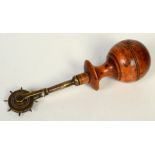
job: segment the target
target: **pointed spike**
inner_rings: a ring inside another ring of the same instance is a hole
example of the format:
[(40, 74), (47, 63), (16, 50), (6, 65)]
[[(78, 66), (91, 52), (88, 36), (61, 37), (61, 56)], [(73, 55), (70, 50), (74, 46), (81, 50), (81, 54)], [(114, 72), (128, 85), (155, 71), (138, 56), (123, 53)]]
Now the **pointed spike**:
[(8, 112), (12, 111), (11, 110), (11, 109), (12, 108), (8, 109)]
[(8, 100), (4, 100), (4, 102), (8, 102)]
[(32, 109), (28, 110), (31, 112), (32, 112)]
[(36, 101), (38, 100), (34, 101), (36, 103), (39, 101)]
[(21, 89), (22, 90), (23, 90), (22, 86)]
[(21, 114), (22, 113), (19, 113), (19, 117)]
[(10, 91), (11, 94), (14, 92)]

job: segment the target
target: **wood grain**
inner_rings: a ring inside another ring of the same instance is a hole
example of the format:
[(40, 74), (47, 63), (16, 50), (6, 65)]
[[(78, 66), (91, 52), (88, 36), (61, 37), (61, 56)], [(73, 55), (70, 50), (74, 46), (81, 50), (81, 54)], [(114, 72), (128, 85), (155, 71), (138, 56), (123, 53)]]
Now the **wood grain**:
[(98, 90), (99, 88), (99, 82), (102, 78), (107, 77), (111, 77), (116, 79), (120, 81), (127, 82), (137, 81), (145, 75), (149, 69), (151, 63), (151, 59), (149, 53), (147, 49), (143, 44), (138, 41), (134, 40), (123, 40), (112, 47), (107, 56), (106, 62), (103, 65), (99, 66), (93, 66), (91, 62), (88, 60), (85, 61), (84, 70), (85, 68), (85, 73), (81, 74), (81, 76), (78, 76), (78, 80), (82, 82), (79, 84), (84, 84), (89, 83), (92, 87), (93, 89)]

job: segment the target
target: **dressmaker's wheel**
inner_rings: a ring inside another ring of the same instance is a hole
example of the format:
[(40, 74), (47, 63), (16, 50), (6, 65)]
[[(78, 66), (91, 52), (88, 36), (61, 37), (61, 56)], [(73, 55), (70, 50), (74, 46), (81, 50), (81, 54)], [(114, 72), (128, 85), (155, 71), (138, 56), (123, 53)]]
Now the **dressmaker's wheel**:
[(20, 117), (20, 114), (28, 111), (31, 111), (31, 109), (33, 105), (33, 97), (30, 97), (25, 99), (21, 101), (20, 101), (22, 97), (22, 95), (29, 93), (29, 91), (25, 90), (24, 91), (21, 87), (21, 89), (14, 92), (11, 92), (10, 90), (11, 95), (9, 96), (8, 101), (7, 101), (10, 108), (9, 111), (11, 111), (11, 110), (19, 114)]

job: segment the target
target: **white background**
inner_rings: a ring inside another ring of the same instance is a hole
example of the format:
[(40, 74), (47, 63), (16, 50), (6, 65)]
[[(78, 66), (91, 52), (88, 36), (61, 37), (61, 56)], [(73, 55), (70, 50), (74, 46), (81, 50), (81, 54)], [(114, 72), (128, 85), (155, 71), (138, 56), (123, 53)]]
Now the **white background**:
[[(7, 33), (25, 33), (30, 32), (43, 33), (47, 32), (58, 33), (79, 33), (83, 32), (94, 33), (98, 32), (109, 33), (115, 32), (118, 33), (146, 33), (150, 32), (151, 33), (155, 32), (155, 23), (154, 16), (155, 12), (154, 8), (155, 4), (154, 0), (105, 0), (80, 0), (76, 1), (72, 0), (14, 0), (0, 0), (0, 32)], [(155, 122), (107, 122), (102, 122), (0, 122), (0, 147), (1, 145), (0, 153), (9, 155), (11, 154), (19, 155), (36, 154), (40, 155), (45, 154), (49, 155), (53, 154), (58, 155), (66, 154), (68, 155), (79, 154), (83, 155), (87, 154), (92, 155), (96, 154), (103, 155), (103, 154), (110, 155), (118, 154), (119, 155), (135, 155), (139, 154), (144, 155), (148, 154), (153, 155), (155, 154), (154, 144), (155, 134)], [(8, 96), (7, 92), (3, 91), (4, 95), (1, 95), (3, 101), (3, 96)], [(151, 47), (154, 45), (154, 41), (152, 41)], [(94, 57), (92, 60), (95, 61)], [(153, 56), (154, 51), (152, 51)]]
[[(121, 34), (116, 34), (0, 34), (0, 48), (1, 54), (0, 61), (3, 65), (0, 66), (1, 74), (1, 98), (0, 119), (3, 120), (70, 120), (118, 120), (155, 120), (155, 98), (154, 94), (155, 90), (154, 86), (155, 84), (155, 73), (154, 75), (155, 66), (154, 62), (155, 58), (154, 52), (155, 48), (155, 34)], [(88, 86), (86, 85), (78, 87), (72, 87), (52, 94), (39, 100), (39, 102), (34, 104), (32, 113), (30, 112), (24, 113), (20, 118), (15, 112), (6, 112), (9, 107), (3, 100), (8, 98), (10, 89), (12, 91), (20, 88), (21, 86), (25, 89), (32, 91), (33, 90), (51, 86), (60, 82), (71, 79), (73, 75), (83, 72), (83, 64), (85, 59), (91, 60), (94, 65), (100, 65), (104, 62), (108, 52), (113, 45), (124, 39), (136, 39), (144, 43), (150, 52), (152, 60), (151, 68), (148, 73), (144, 78), (137, 82), (127, 84), (107, 78), (103, 79), (100, 83), (100, 90), (96, 92)]]

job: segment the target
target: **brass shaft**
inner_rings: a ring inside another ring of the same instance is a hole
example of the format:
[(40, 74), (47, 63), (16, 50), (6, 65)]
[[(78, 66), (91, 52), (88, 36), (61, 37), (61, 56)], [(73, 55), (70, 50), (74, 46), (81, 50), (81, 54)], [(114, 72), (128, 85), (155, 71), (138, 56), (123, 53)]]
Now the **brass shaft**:
[(77, 86), (88, 83), (89, 81), (89, 77), (87, 73), (81, 73), (83, 74), (79, 74), (75, 76), (70, 80), (64, 82), (50, 87), (48, 88), (41, 89), (36, 91), (28, 92), (30, 93), (23, 94), (19, 97), (17, 97), (19, 98), (15, 100), (18, 102), (22, 102), (26, 99), (27, 99), (31, 97), (34, 99), (32, 100), (36, 100), (47, 95), (56, 91), (61, 90), (63, 89), (74, 85)]
[(47, 89), (48, 94), (51, 93), (52, 93), (59, 90), (69, 87), (76, 84), (74, 82), (73, 80), (68, 80), (70, 81), (66, 81), (62, 83), (56, 85), (48, 88)]
[(51, 87), (42, 89), (35, 91), (29, 92), (31, 93), (23, 94), (19, 101), (17, 102), (22, 102), (26, 99), (30, 97), (33, 97), (34, 101), (35, 100), (37, 99), (45, 96), (56, 91), (64, 89), (71, 86), (76, 85), (76, 86), (80, 85), (78, 80), (76, 76), (75, 75), (72, 79), (56, 85), (52, 86)]

